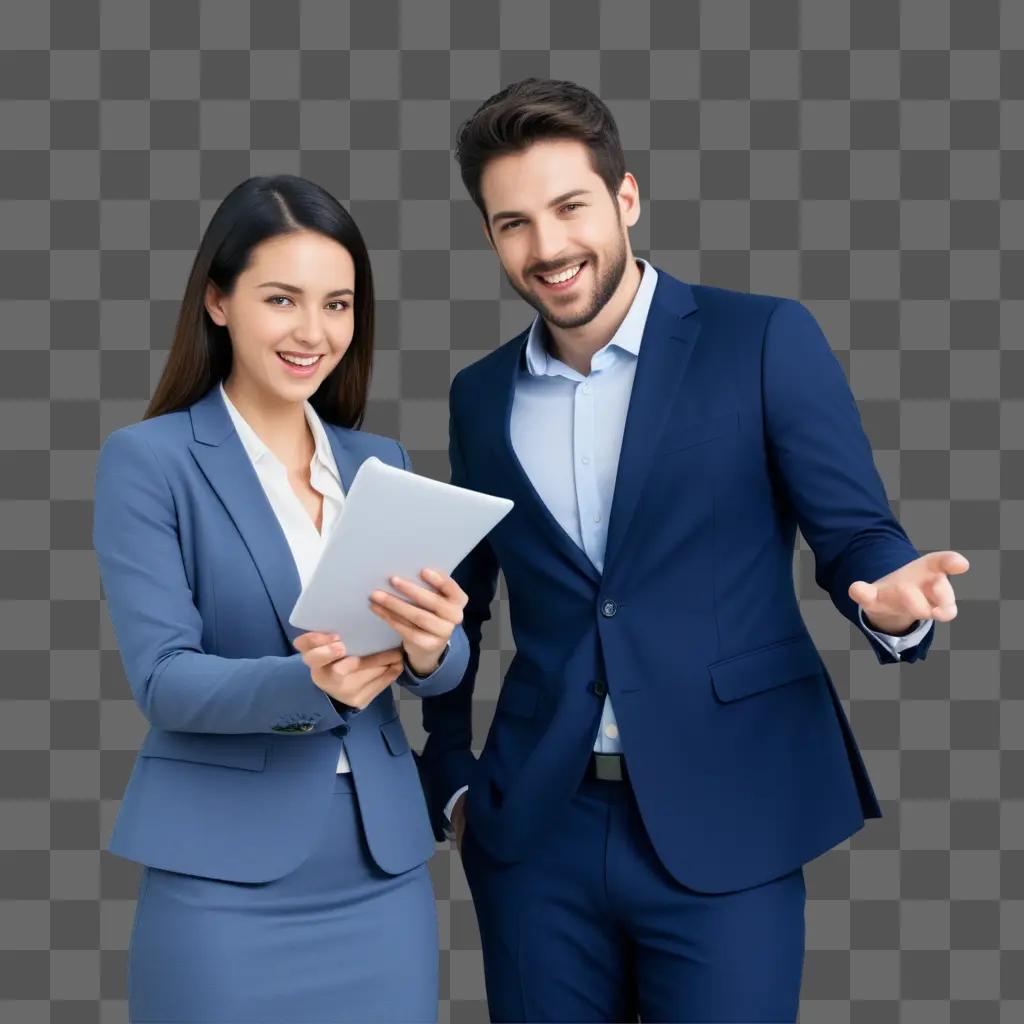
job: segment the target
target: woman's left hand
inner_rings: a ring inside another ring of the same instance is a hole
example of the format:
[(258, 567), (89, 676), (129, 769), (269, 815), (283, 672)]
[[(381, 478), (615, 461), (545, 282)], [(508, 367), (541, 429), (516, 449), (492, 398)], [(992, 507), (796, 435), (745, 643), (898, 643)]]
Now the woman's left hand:
[(463, 620), (463, 611), (469, 597), (454, 580), (432, 569), (422, 569), (421, 575), (431, 589), (425, 588), (395, 575), (388, 580), (394, 588), (408, 597), (408, 601), (382, 590), (376, 590), (370, 596), (371, 609), (402, 636), (405, 654), (411, 668), (420, 676), (430, 675), (437, 668), (441, 654), (445, 649), (454, 630)]

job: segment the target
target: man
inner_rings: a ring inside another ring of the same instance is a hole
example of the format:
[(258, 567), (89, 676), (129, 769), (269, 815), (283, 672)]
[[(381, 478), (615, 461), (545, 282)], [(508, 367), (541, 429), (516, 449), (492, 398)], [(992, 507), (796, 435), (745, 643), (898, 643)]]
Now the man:
[[(480, 927), (490, 1012), (494, 1021), (793, 1021), (797, 1013), (804, 947), (804, 865), (881, 813), (833, 685), (800, 615), (791, 564), (798, 525), (814, 551), (817, 581), (843, 615), (862, 629), (882, 664), (923, 659), (939, 622), (957, 614), (949, 575), (967, 570), (964, 556), (948, 551), (921, 556), (892, 515), (842, 369), (809, 312), (795, 301), (688, 284), (632, 255), (628, 232), (640, 214), (637, 182), (626, 170), (615, 122), (600, 99), (574, 83), (528, 79), (492, 96), (460, 129), (456, 157), (509, 284), (539, 313), (530, 328), (456, 376), (451, 389), (450, 450), (453, 484), (512, 498), (516, 507), (453, 573), (469, 598), (463, 617), (472, 655), (460, 686), (423, 704), (428, 741), (420, 763), (438, 839), (454, 824)], [(506, 577), (516, 649), (481, 756), (471, 755), (471, 705), (483, 621), (488, 620), (499, 567)]]

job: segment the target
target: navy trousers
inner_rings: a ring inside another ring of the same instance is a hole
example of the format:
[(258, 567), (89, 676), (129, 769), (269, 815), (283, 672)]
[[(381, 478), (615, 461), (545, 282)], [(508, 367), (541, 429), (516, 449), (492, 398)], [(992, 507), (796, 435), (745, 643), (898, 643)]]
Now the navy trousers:
[(805, 882), (802, 868), (758, 886), (724, 894), (699, 893), (679, 884), (663, 867), (648, 839), (629, 783), (586, 778), (573, 797), (567, 813), (523, 861), (509, 865), (495, 861), (475, 842), (469, 820), (461, 851), (481, 933), (489, 1011), (492, 1022), (561, 1021), (724, 1022), (794, 1022), (797, 1016), (805, 945)]

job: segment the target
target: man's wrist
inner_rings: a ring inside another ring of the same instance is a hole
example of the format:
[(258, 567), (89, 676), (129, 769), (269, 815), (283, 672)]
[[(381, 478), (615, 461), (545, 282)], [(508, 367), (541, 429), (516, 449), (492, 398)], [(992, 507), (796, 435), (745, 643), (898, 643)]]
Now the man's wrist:
[(862, 612), (862, 617), (866, 626), (875, 631), (893, 636), (907, 636), (920, 626), (921, 619), (910, 620), (908, 625), (906, 618), (889, 623), (876, 621), (870, 618), (866, 612)]

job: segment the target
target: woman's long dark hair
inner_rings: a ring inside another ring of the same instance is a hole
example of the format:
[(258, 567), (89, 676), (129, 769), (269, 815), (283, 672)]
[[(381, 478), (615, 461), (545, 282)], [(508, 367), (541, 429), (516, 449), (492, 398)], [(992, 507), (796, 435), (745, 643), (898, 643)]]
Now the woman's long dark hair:
[(207, 283), (212, 281), (223, 294), (230, 295), (241, 272), (247, 268), (253, 248), (267, 239), (308, 228), (336, 241), (350, 253), (355, 267), (353, 338), (344, 356), (309, 400), (323, 420), (357, 429), (363, 421), (372, 368), (374, 317), (374, 296), (371, 269), (366, 244), (354, 220), (337, 199), (312, 181), (289, 174), (248, 178), (230, 192), (215, 211), (205, 231), (189, 275), (169, 355), (143, 419), (186, 408), (229, 374), (232, 363), (231, 343), (227, 328), (215, 324), (203, 306)]

